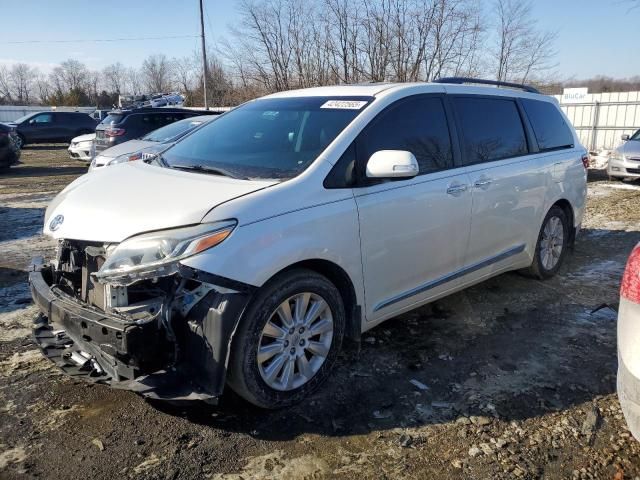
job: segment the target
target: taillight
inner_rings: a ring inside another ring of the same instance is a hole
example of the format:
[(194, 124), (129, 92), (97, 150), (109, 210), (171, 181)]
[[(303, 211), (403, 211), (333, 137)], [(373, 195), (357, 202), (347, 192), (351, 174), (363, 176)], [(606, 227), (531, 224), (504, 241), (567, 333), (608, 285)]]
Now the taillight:
[(121, 136), (125, 134), (125, 129), (119, 128), (112, 128), (108, 129), (105, 129), (104, 132), (105, 136), (110, 137), (112, 137)]
[(583, 165), (585, 169), (588, 169), (590, 165), (589, 155), (587, 154), (583, 154), (583, 155), (581, 158)]
[(640, 303), (640, 243), (634, 249), (628, 259), (622, 280), (620, 294), (622, 297), (635, 303)]

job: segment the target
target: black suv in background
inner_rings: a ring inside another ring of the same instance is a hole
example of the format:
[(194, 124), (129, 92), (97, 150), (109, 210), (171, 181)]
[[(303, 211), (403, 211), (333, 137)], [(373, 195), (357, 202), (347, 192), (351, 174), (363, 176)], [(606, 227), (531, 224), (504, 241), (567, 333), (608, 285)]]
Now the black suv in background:
[(62, 112), (47, 111), (32, 113), (7, 124), (14, 127), (17, 134), (20, 148), (28, 143), (64, 142), (69, 143), (73, 137), (94, 132), (96, 126), (98, 121), (85, 113), (79, 112)]
[(20, 157), (20, 150), (18, 146), (18, 140), (14, 128), (8, 125), (0, 123), (0, 171), (4, 170), (17, 163)]
[(200, 111), (178, 108), (162, 108), (145, 107), (136, 109), (116, 110), (111, 112), (96, 128), (96, 137), (94, 143), (95, 155), (106, 149), (129, 140), (138, 138), (152, 131), (176, 121), (195, 116), (204, 115), (216, 115), (220, 112), (206, 111)]

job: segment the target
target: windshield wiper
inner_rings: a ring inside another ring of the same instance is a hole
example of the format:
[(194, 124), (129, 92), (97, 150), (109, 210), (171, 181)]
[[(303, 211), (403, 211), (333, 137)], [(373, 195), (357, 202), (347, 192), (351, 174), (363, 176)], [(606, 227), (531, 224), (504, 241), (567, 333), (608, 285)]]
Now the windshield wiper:
[(236, 179), (248, 180), (248, 178), (237, 175), (229, 171), (224, 169), (196, 164), (197, 165), (171, 165), (170, 168), (188, 171), (193, 171), (218, 175), (224, 176)]

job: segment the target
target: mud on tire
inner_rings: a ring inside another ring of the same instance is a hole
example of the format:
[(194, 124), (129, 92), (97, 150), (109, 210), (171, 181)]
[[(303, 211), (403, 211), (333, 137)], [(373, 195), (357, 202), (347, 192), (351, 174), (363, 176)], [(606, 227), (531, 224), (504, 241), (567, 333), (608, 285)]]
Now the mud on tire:
[[(288, 406), (299, 402), (318, 388), (327, 378), (341, 347), (346, 321), (345, 309), (339, 291), (327, 278), (313, 271), (304, 269), (295, 269), (283, 273), (271, 280), (260, 289), (246, 310), (234, 336), (228, 370), (228, 385), (239, 395), (251, 403), (263, 408), (274, 409)], [(309, 292), (320, 297), (327, 302), (333, 321), (333, 334), (329, 351), (324, 361), (312, 377), (302, 385), (296, 388), (284, 391), (273, 388), (267, 384), (261, 375), (257, 356), (263, 330), (280, 305), (292, 296), (304, 292)]]

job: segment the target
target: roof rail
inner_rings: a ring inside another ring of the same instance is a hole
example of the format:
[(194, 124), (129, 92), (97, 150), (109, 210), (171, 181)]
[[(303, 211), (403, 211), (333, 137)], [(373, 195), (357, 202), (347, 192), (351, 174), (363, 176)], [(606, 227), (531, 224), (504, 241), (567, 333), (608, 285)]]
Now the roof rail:
[(434, 83), (464, 84), (472, 84), (489, 85), (500, 86), (523, 90), (530, 93), (540, 94), (541, 92), (532, 86), (508, 82), (484, 79), (479, 79), (467, 77), (444, 77), (434, 80)]

